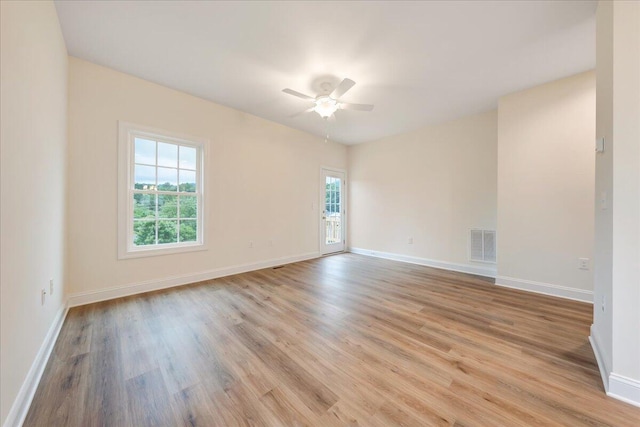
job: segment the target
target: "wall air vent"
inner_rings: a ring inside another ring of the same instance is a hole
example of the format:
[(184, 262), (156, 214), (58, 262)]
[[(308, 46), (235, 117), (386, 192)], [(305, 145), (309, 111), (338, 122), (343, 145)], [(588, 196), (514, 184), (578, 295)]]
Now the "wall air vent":
[(496, 232), (493, 230), (486, 230), (472, 229), (470, 232), (470, 260), (473, 261), (496, 263)]

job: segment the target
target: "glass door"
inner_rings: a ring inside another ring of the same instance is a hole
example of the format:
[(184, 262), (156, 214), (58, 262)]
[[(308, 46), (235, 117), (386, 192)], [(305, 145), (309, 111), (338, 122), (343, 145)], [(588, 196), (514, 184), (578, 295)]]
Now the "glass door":
[(344, 178), (344, 173), (328, 169), (322, 169), (321, 185), (323, 194), (321, 208), (321, 253), (325, 254), (343, 251), (345, 250), (345, 223), (344, 219), (345, 215), (344, 202), (345, 197)]

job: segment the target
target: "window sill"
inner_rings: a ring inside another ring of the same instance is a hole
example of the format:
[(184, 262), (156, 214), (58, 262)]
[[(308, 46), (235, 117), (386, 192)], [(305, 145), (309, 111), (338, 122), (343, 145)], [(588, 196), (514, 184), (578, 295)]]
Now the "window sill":
[(122, 259), (143, 258), (157, 256), (168, 255), (191, 252), (204, 251), (208, 249), (207, 245), (203, 244), (199, 244), (189, 244), (166, 247), (145, 248), (137, 249), (130, 249), (118, 254), (118, 259)]

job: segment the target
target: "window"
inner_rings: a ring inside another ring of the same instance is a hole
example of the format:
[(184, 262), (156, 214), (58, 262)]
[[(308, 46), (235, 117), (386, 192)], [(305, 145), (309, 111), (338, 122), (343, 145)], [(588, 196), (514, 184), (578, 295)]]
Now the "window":
[(120, 122), (119, 151), (119, 258), (126, 258), (157, 255), (204, 249), (204, 198), (203, 187), (205, 163), (204, 149), (207, 141), (197, 138), (180, 136), (172, 133), (127, 123)]

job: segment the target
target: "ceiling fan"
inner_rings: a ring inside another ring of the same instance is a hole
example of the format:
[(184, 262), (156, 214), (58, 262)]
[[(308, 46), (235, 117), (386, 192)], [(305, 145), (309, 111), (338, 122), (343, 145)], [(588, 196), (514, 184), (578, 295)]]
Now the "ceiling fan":
[(283, 92), (314, 103), (315, 105), (305, 110), (290, 116), (291, 117), (296, 117), (304, 113), (316, 111), (322, 118), (327, 119), (333, 115), (339, 109), (343, 109), (361, 111), (372, 111), (375, 105), (367, 104), (356, 104), (343, 102), (338, 99), (356, 84), (353, 80), (346, 78), (330, 93), (328, 92), (331, 88), (331, 84), (326, 82), (321, 85), (326, 93), (317, 95), (316, 97), (309, 96), (288, 88), (282, 90)]

